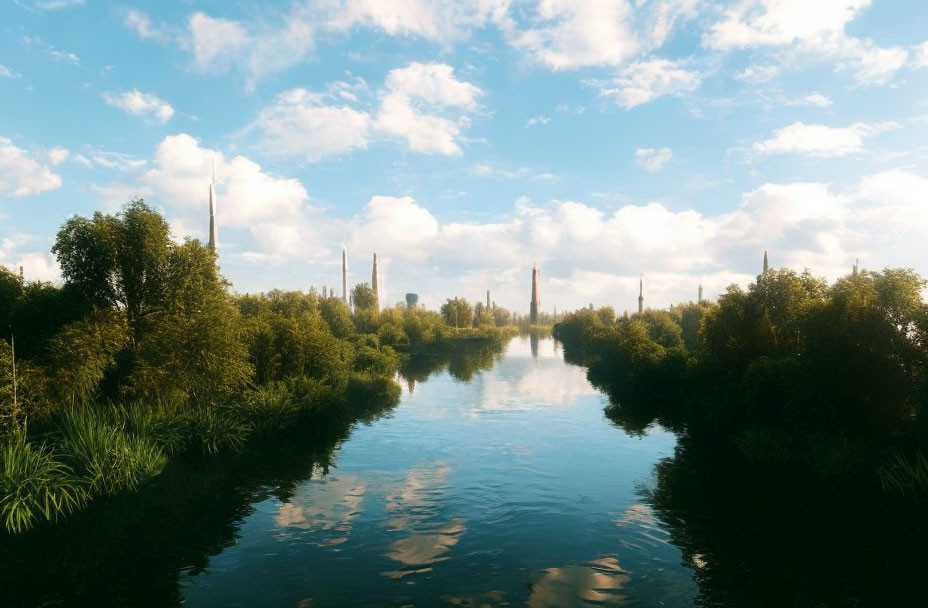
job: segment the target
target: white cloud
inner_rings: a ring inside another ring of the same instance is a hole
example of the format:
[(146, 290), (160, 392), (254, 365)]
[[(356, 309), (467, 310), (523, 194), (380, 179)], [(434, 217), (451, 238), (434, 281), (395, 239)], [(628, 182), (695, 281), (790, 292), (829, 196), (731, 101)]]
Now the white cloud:
[(85, 0), (41, 0), (35, 2), (35, 6), (40, 9), (47, 10), (56, 10), (78, 6), (82, 6)]
[(15, 72), (14, 72), (8, 67), (4, 65), (0, 64), (0, 77), (13, 78), (17, 76)]
[(667, 0), (644, 3), (625, 0), (606, 0), (598, 2), (577, 2), (570, 0), (542, 0), (535, 5), (534, 25), (521, 30), (513, 25), (504, 28), (512, 46), (525, 52), (547, 68), (554, 70), (568, 70), (591, 66), (619, 66), (644, 53), (660, 47), (668, 37), (678, 20), (694, 17), (696, 0)]
[(47, 57), (55, 62), (64, 63), (69, 63), (73, 65), (80, 65), (80, 58), (74, 53), (58, 49), (52, 45), (45, 43), (39, 36), (31, 36), (25, 35), (22, 39), (23, 44), (28, 48), (34, 48), (44, 52)]
[(281, 93), (273, 104), (260, 112), (256, 124), (262, 131), (264, 138), (263, 148), (267, 153), (288, 156), (300, 156), (313, 163), (327, 156), (344, 154), (367, 147), (371, 136), (372, 120), (367, 112), (354, 109), (346, 105), (326, 105), (324, 96), (304, 89), (295, 89)]
[(685, 69), (683, 62), (656, 58), (634, 63), (620, 70), (616, 78), (608, 83), (593, 81), (589, 82), (599, 88), (601, 96), (614, 98), (618, 104), (628, 109), (647, 103), (657, 98), (668, 95), (681, 96), (698, 88), (701, 83), (701, 75), (697, 72)]
[(741, 0), (725, 11), (722, 19), (712, 25), (702, 38), (703, 46), (711, 49), (728, 50), (762, 47), (791, 47), (801, 57), (800, 62), (829, 60), (835, 62), (838, 68), (852, 71), (860, 84), (883, 84), (905, 64), (907, 53), (902, 47), (882, 48), (869, 39), (850, 37), (845, 32), (845, 27), (871, 5), (871, 0), (819, 0), (811, 3), (804, 0)]
[(388, 73), (375, 110), (365, 110), (363, 97), (367, 97), (367, 84), (362, 80), (332, 83), (324, 94), (303, 89), (293, 89), (280, 94), (275, 102), (259, 113), (254, 125), (263, 133), (262, 148), (268, 153), (286, 156), (299, 156), (311, 162), (330, 156), (344, 154), (367, 147), (375, 137), (400, 137), (411, 151), (427, 154), (458, 155), (462, 153), (460, 145), (461, 132), (470, 122), (466, 113), (475, 111), (482, 91), (474, 85), (457, 79), (451, 66), (446, 64), (413, 62), (405, 67), (392, 70)]
[(534, 170), (528, 167), (520, 167), (512, 168), (496, 166), (486, 163), (480, 163), (475, 165), (471, 169), (471, 173), (476, 176), (485, 177), (493, 179), (532, 179), (539, 182), (550, 182), (557, 181), (558, 177), (552, 173), (548, 172)]
[(61, 177), (53, 172), (49, 167), (36, 160), (25, 150), (16, 146), (11, 139), (0, 136), (0, 195), (21, 198), (31, 196), (46, 191), (53, 190), (61, 186)]
[(928, 68), (928, 41), (926, 41), (913, 47), (913, 53), (912, 68), (915, 69)]
[(404, 138), (412, 151), (429, 154), (458, 155), (462, 153), (458, 140), (461, 128), (469, 123), (466, 118), (451, 119), (438, 113), (451, 109), (470, 111), (476, 109), (477, 98), (483, 93), (477, 86), (456, 79), (452, 67), (446, 64), (414, 62), (403, 68), (391, 70), (386, 79), (386, 93), (383, 97), (375, 121), (376, 128), (383, 133)]
[(703, 38), (703, 44), (710, 48), (726, 50), (759, 46), (778, 46), (790, 44), (797, 40), (807, 40), (843, 32), (846, 24), (853, 20), (870, 4), (872, 0), (821, 0), (811, 3), (801, 0), (741, 0), (725, 11), (724, 19), (712, 25)]
[(848, 127), (830, 127), (825, 125), (796, 122), (785, 127), (775, 130), (772, 138), (753, 144), (753, 151), (759, 154), (796, 154), (823, 157), (838, 157), (857, 153), (863, 150), (864, 140), (899, 127), (898, 123), (856, 123)]
[(69, 152), (67, 149), (60, 147), (55, 147), (46, 151), (46, 155), (49, 161), (53, 166), (57, 166), (69, 158)]
[(490, 22), (505, 22), (510, 0), (403, 0), (395, 1), (373, 0), (327, 0), (320, 3), (326, 30), (343, 32), (359, 27), (378, 29), (391, 36), (415, 36), (445, 44), (459, 40), (467, 36), (470, 30)]
[(109, 105), (117, 108), (128, 114), (135, 116), (149, 117), (165, 124), (174, 114), (175, 110), (169, 103), (159, 98), (154, 93), (144, 93), (136, 89), (119, 93), (103, 92), (103, 99)]
[(142, 39), (153, 40), (165, 44), (169, 43), (172, 37), (168, 29), (161, 25), (154, 23), (149, 16), (138, 10), (132, 9), (127, 11), (124, 17), (124, 24), (133, 31)]
[(832, 105), (832, 100), (826, 96), (819, 93), (811, 93), (799, 97), (791, 98), (783, 98), (782, 101), (784, 105), (793, 106), (806, 106), (827, 107)]
[(243, 156), (237, 156), (227, 159), (221, 152), (203, 147), (191, 136), (184, 133), (165, 137), (158, 146), (152, 168), (144, 172), (140, 182), (151, 191), (157, 204), (178, 210), (201, 211), (205, 208), (212, 165), (215, 160), (218, 195), (222, 211), (224, 225), (238, 227), (249, 227), (261, 221), (277, 220), (284, 221), (295, 216), (309, 196), (298, 180), (277, 178), (265, 173), (258, 164)]
[(654, 173), (660, 172), (663, 168), (665, 164), (671, 160), (673, 155), (671, 148), (664, 147), (659, 149), (651, 148), (640, 148), (636, 149), (635, 155), (637, 163), (648, 171)]
[(543, 115), (537, 115), (537, 116), (530, 117), (526, 123), (526, 127), (532, 127), (538, 125), (542, 125), (550, 123), (550, 117)]
[(758, 84), (767, 82), (777, 77), (780, 73), (782, 69), (780, 65), (766, 64), (753, 64), (740, 71), (735, 73), (734, 78), (750, 84)]

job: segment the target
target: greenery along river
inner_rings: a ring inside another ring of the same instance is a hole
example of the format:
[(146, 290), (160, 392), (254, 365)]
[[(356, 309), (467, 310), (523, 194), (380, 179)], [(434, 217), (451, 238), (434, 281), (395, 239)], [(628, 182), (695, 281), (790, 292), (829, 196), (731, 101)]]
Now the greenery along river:
[(918, 605), (925, 536), (921, 528), (844, 497), (809, 499), (809, 491), (792, 488), (789, 481), (742, 474), (656, 425), (642, 432), (604, 415), (607, 398), (588, 383), (583, 368), (565, 363), (558, 344), (549, 338), (514, 338), (504, 350), (408, 359), (401, 367), (403, 391), (400, 403), (369, 423), (308, 436), (301, 430), (236, 455), (205, 459), (198, 467), (167, 471), (142, 492), (101, 502), (63, 523), (0, 541), (0, 586), (4, 605), (237, 606), (725, 606)]

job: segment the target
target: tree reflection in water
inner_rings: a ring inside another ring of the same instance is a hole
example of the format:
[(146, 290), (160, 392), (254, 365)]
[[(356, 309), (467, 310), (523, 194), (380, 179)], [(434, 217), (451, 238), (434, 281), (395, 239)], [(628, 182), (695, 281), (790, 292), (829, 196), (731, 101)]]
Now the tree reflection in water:
[[(680, 434), (674, 455), (655, 465), (656, 483), (653, 489), (639, 488), (644, 505), (636, 505), (619, 520), (620, 525), (656, 516), (669, 533), (669, 541), (682, 551), (685, 562), (693, 567), (699, 590), (699, 606), (924, 606), (923, 574), (928, 563), (924, 552), (928, 538), (924, 509), (893, 504), (881, 499), (815, 485), (800, 477), (746, 466), (731, 456), (730, 447), (713, 444), (689, 432)], [(657, 421), (636, 408), (613, 405), (606, 410), (612, 421), (634, 436), (656, 423), (673, 428), (673, 421)]]

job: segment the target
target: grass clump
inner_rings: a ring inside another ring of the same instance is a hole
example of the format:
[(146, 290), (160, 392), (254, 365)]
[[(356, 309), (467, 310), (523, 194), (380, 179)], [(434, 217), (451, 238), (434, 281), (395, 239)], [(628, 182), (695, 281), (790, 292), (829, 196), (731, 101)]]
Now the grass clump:
[(160, 474), (167, 462), (167, 457), (157, 443), (149, 437), (127, 432), (122, 422), (92, 408), (71, 409), (64, 417), (61, 424), (61, 448), (65, 458), (73, 464), (74, 469), (92, 494), (110, 494), (133, 490), (146, 481)]
[(45, 444), (28, 443), (25, 430), (16, 430), (8, 437), (7, 442), (0, 450), (0, 517), (6, 530), (12, 533), (18, 533), (29, 529), (42, 520), (53, 521), (83, 507), (88, 497), (84, 484), (65, 463), (61, 461)]

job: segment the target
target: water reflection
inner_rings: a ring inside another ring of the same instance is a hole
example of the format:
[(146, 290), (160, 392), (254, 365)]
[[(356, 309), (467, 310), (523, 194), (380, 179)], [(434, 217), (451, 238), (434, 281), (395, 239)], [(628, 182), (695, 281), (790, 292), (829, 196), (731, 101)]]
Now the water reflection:
[(366, 488), (357, 477), (340, 478), (336, 476), (325, 478), (309, 480), (300, 487), (289, 501), (281, 503), (274, 518), (275, 523), (280, 530), (278, 537), (284, 539), (289, 536), (288, 532), (293, 529), (312, 532), (307, 538), (312, 542), (320, 546), (331, 546), (346, 542), (352, 528), (352, 522), (359, 515)]
[(492, 375), (485, 375), (477, 379), (481, 393), (479, 402), (474, 405), (474, 411), (491, 411), (524, 410), (575, 404), (580, 398), (600, 394), (587, 380), (584, 368), (565, 365), (559, 357), (553, 340), (545, 340), (546, 349), (540, 349), (537, 333), (532, 336), (516, 338), (508, 346), (505, 360), (500, 362)]
[(388, 495), (385, 509), (389, 517), (385, 523), (390, 531), (405, 533), (404, 537), (392, 542), (386, 555), (390, 559), (402, 564), (402, 568), (383, 573), (392, 578), (400, 578), (410, 574), (430, 571), (432, 564), (449, 559), (448, 553), (458, 542), (466, 530), (465, 519), (458, 517), (442, 518), (442, 502), (447, 486), (447, 477), (451, 469), (445, 462), (436, 462), (411, 469), (403, 484), (396, 490)]
[(625, 596), (620, 592), (629, 580), (628, 573), (620, 566), (617, 557), (602, 557), (586, 564), (547, 569), (541, 579), (534, 584), (527, 602), (528, 608), (586, 607), (592, 604), (604, 606), (618, 606), (624, 602)]

